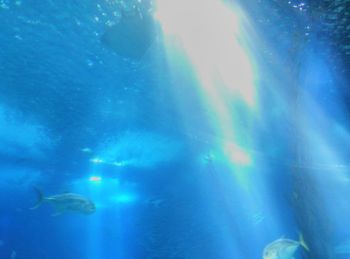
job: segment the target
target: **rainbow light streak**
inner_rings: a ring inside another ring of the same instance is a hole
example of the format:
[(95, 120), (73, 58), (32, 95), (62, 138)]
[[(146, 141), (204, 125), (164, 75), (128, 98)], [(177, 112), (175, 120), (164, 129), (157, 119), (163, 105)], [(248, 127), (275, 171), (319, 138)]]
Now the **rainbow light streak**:
[(231, 160), (236, 162), (236, 164), (241, 165), (248, 165), (252, 163), (251, 158), (244, 150), (237, 146), (236, 147), (234, 143), (227, 143), (225, 147), (225, 151), (226, 151), (228, 156), (230, 156)]
[(155, 16), (163, 29), (165, 45), (169, 59), (177, 57), (171, 56), (171, 47), (179, 46), (191, 62), (201, 87), (199, 90), (205, 103), (215, 115), (212, 123), (216, 128), (217, 134), (223, 137), (227, 142), (220, 143), (229, 161), (235, 166), (249, 166), (252, 162), (252, 158), (248, 153), (239, 143), (240, 138), (239, 133), (248, 130), (241, 127), (238, 119), (233, 116), (232, 103), (243, 103), (249, 115), (257, 109), (256, 99), (255, 78), (253, 67), (246, 51), (242, 45), (244, 35), (242, 27), (243, 15), (238, 8), (229, 7), (219, 0), (208, 0), (204, 1), (194, 0), (180, 0), (176, 1), (170, 0), (158, 0)]

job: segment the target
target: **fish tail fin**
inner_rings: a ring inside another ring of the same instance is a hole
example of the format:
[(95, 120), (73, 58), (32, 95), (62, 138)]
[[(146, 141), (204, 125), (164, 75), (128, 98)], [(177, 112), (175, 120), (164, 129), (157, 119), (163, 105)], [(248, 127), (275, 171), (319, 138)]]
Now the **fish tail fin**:
[(33, 188), (36, 193), (37, 197), (37, 201), (35, 205), (29, 209), (33, 210), (36, 209), (41, 205), (44, 200), (44, 194), (37, 188), (35, 187)]
[(302, 233), (299, 233), (299, 242), (300, 244), (305, 250), (309, 252), (310, 250), (310, 249), (306, 243), (305, 241)]

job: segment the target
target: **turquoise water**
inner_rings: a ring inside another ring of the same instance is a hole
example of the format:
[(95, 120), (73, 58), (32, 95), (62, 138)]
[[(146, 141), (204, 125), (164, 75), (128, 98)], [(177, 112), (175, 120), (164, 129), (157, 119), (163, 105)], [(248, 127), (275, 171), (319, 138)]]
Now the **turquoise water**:
[(291, 255), (282, 254), (287, 242), (278, 243), (279, 254), (265, 259), (311, 258), (316, 259), (349, 258), (350, 251), (348, 221), (350, 213), (348, 198), (350, 193), (348, 72), (349, 68), (349, 5), (347, 1), (283, 1), (263, 0), (229, 1), (212, 0), (202, 1), (124, 1), (113, 0), (68, 1), (0, 0), (0, 258), (23, 259), (246, 259), (263, 258), (263, 251), (272, 242), (281, 238), (294, 240), (297, 248)]

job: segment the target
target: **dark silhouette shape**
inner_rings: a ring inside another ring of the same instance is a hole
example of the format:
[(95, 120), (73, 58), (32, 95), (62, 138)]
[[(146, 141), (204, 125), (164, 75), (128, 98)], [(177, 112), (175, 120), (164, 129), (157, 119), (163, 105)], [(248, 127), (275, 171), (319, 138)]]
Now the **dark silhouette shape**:
[(106, 47), (112, 50), (117, 54), (123, 57), (135, 59), (139, 59), (143, 57), (155, 38), (155, 24), (153, 18), (149, 15), (124, 15), (121, 19), (119, 23), (107, 29), (103, 36), (102, 35), (101, 41)]

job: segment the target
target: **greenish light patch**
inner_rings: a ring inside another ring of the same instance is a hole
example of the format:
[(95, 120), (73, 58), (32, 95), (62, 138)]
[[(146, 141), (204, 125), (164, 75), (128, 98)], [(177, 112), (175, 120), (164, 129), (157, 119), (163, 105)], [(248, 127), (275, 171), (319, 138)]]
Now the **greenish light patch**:
[(112, 197), (111, 200), (114, 202), (124, 204), (134, 203), (137, 199), (137, 197), (135, 195), (127, 193), (123, 193)]

